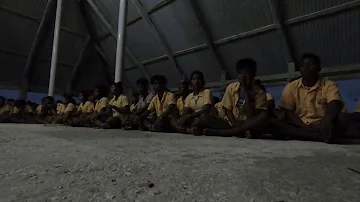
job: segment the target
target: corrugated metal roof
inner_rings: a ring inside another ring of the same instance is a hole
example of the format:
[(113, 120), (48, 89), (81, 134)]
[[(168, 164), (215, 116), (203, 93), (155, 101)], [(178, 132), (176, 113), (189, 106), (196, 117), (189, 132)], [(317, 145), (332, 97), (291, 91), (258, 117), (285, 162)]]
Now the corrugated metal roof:
[(336, 6), (353, 1), (354, 0), (300, 0), (302, 1), (296, 0), (287, 0), (285, 1), (281, 1), (284, 7), (283, 9), (286, 13), (285, 17), (286, 19), (290, 19), (308, 14)]
[(349, 64), (360, 63), (360, 39), (359, 35), (360, 31), (360, 26), (355, 26), (360, 24), (360, 9), (354, 10), (323, 18), (292, 26), (289, 30), (290, 35), (297, 54), (296, 54), (298, 62), (303, 53), (315, 53), (322, 59), (323, 65), (325, 67)]
[[(162, 34), (167, 42), (170, 46), (172, 51), (174, 52), (200, 45), (206, 43), (206, 40), (199, 24), (194, 13), (191, 7), (190, 1), (183, 1), (179, 0), (151, 15), (151, 18), (158, 29)], [(183, 14), (186, 13), (186, 15)]]
[(215, 40), (221, 39), (229, 36), (241, 33), (274, 23), (269, 10), (267, 0), (217, 0), (213, 1), (203, 0), (198, 0), (206, 20), (210, 28)]
[(8, 9), (16, 13), (20, 13), (27, 16), (33, 17), (38, 20), (40, 21), (44, 10), (48, 1), (49, 0), (2, 0), (0, 3), (1, 7), (7, 8)]
[[(258, 75), (264, 75), (284, 73), (288, 71), (287, 62), (284, 56), (283, 40), (276, 29), (269, 7), (268, 0), (197, 0), (213, 39), (216, 43), (216, 48), (230, 73), (232, 78), (236, 78), (235, 64), (238, 59), (246, 57), (254, 58), (259, 64)], [(360, 41), (359, 37), (360, 11), (359, 0), (318, 0), (314, 1), (306, 0), (287, 0), (281, 1), (281, 7), (286, 20), (297, 18), (347, 3), (352, 2), (358, 2), (357, 7), (334, 13), (315, 19), (309, 19), (305, 22), (285, 23), (285, 33), (289, 33), (290, 47), (294, 52), (296, 60), (305, 52), (313, 52), (319, 55), (322, 59), (324, 66), (330, 66), (360, 63)], [(176, 63), (188, 74), (197, 69), (203, 71), (208, 82), (220, 81), (222, 72), (219, 62), (207, 46), (204, 32), (199, 23), (189, 0), (140, 0), (143, 7), (150, 12), (151, 19), (175, 56)], [(1, 83), (10, 83), (17, 86), (20, 82), (27, 56), (29, 52), (46, 5), (47, 0), (1, 0), (0, 5), (0, 27), (2, 31), (0, 39), (0, 63), (11, 66), (12, 73), (0, 74)], [(128, 22), (126, 44), (140, 64), (144, 63), (150, 75), (163, 74), (169, 78), (169, 88), (175, 87), (182, 78), (177, 70), (173, 67), (165, 54), (164, 48), (155, 38), (144, 20), (140, 19), (135, 21), (140, 16), (131, 0), (129, 0)], [(77, 4), (77, 0), (64, 0), (62, 20), (62, 30), (60, 36), (58, 77), (68, 78), (84, 44), (87, 31)], [(31, 80), (35, 86), (47, 86), (50, 64), (52, 44), (52, 30), (47, 35)], [(117, 29), (119, 0), (92, 0), (111, 24), (115, 34)], [(103, 82), (101, 63), (97, 54), (93, 54), (87, 62), (92, 61), (94, 66), (81, 75), (80, 82), (96, 81)], [(116, 39), (112, 36), (100, 42), (103, 48), (109, 63), (113, 68), (115, 64), (116, 50)], [(126, 76), (134, 83), (140, 77), (146, 77), (139, 68), (135, 68), (133, 63), (126, 55), (125, 60)], [(100, 37), (110, 32), (99, 19), (90, 6), (86, 6)], [(57, 79), (56, 88), (66, 88), (67, 79)], [(87, 87), (82, 82), (77, 88)]]
[(22, 17), (0, 10), (0, 24), (0, 28), (1, 32), (0, 43), (1, 48), (5, 49), (14, 50), (14, 51), (26, 54), (29, 52), (38, 27), (38, 23), (31, 21), (24, 20)]

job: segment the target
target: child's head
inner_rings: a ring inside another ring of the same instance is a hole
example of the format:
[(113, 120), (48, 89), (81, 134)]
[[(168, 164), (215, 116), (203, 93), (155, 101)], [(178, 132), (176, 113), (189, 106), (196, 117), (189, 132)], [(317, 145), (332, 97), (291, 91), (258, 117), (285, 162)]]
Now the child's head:
[(63, 100), (62, 103), (66, 105), (70, 103), (75, 104), (76, 104), (75, 100), (73, 99), (72, 95), (68, 94), (64, 94), (63, 96)]
[(138, 103), (139, 99), (139, 94), (137, 93), (132, 93), (132, 97), (131, 98), (132, 104), (134, 104)]
[(255, 77), (257, 69), (257, 64), (254, 60), (249, 58), (244, 58), (246, 59), (242, 59), (237, 62), (236, 66), (238, 77), (239, 81), (247, 85), (253, 81)]
[(9, 99), (8, 98), (7, 103), (10, 107), (15, 107), (15, 100), (13, 99)]
[(188, 93), (189, 91), (189, 82), (185, 80), (184, 80), (180, 82), (178, 87), (179, 89), (180, 96), (181, 95), (183, 95)]
[(156, 75), (151, 78), (151, 83), (155, 92), (157, 93), (165, 91), (167, 82), (167, 79), (162, 75)]
[(203, 73), (200, 71), (196, 71), (192, 72), (190, 77), (191, 81), (192, 88), (195, 90), (199, 90), (204, 88), (205, 84), (205, 79)]
[(87, 101), (90, 95), (89, 91), (81, 91), (79, 94), (79, 99), (82, 103), (83, 102)]
[(144, 78), (139, 78), (136, 83), (138, 93), (141, 94), (147, 93), (148, 92), (148, 88), (149, 84), (148, 80)]
[(15, 107), (19, 109), (21, 109), (25, 108), (26, 104), (27, 104), (25, 100), (16, 100), (15, 103)]
[(118, 83), (113, 83), (111, 86), (110, 91), (111, 95), (121, 95), (123, 92), (122, 82), (116, 82)]
[(94, 91), (93, 95), (95, 99), (101, 99), (103, 97), (107, 97), (108, 93), (108, 89), (107, 86), (103, 85), (100, 85), (96, 87)]
[(0, 97), (0, 103), (1, 107), (3, 104), (4, 106), (6, 101), (5, 97), (1, 96)]

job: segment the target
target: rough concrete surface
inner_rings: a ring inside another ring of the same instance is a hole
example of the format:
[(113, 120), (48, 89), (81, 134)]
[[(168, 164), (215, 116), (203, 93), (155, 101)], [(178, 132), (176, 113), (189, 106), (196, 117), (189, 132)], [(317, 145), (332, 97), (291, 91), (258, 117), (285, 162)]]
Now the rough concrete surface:
[(20, 125), (2, 124), (0, 128), (0, 201), (148, 201), (152, 202), (191, 201), (219, 202), (223, 201), (250, 202), (295, 202), (299, 201), (310, 202), (338, 202), (347, 201), (356, 202), (360, 201), (360, 146), (343, 146), (318, 143), (291, 141), (252, 140), (233, 138), (207, 137), (198, 137), (176, 134), (162, 134), (133, 131), (109, 130), (107, 131), (81, 128), (49, 127), (38, 125)]

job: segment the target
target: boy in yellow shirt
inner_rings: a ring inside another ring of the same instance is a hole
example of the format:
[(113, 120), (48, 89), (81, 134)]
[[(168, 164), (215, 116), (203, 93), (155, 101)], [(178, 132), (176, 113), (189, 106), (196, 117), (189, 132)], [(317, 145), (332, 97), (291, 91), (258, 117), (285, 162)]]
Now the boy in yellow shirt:
[[(145, 130), (147, 129), (153, 132), (162, 132), (171, 131), (171, 119), (175, 112), (176, 108), (176, 102), (175, 95), (166, 89), (167, 80), (164, 76), (160, 75), (156, 75), (151, 78), (151, 83), (156, 94), (151, 101), (146, 111), (141, 115), (138, 118), (141, 125), (140, 129)], [(148, 122), (149, 120), (145, 118), (152, 112), (156, 113), (157, 118), (155, 122)]]
[(193, 92), (186, 97), (183, 112), (180, 118), (177, 122), (176, 127), (179, 132), (189, 134), (197, 135), (201, 135), (202, 133), (201, 129), (198, 124), (198, 120), (201, 115), (210, 113), (212, 108), (213, 101), (213, 97), (211, 91), (205, 88), (205, 81), (203, 73), (199, 71), (194, 71), (190, 76), (192, 88), (193, 88)]
[(343, 126), (350, 126), (346, 121), (347, 119), (343, 117), (348, 115), (342, 112), (342, 110), (344, 105), (338, 88), (335, 82), (331, 81), (326, 78), (322, 78), (319, 74), (321, 70), (320, 58), (313, 54), (304, 54), (302, 57), (300, 67), (301, 78), (293, 81), (284, 88), (280, 103), (280, 107), (284, 110), (287, 122), (286, 124), (280, 124), (276, 121), (273, 125), (272, 129), (274, 134), (278, 134), (285, 135), (290, 138), (320, 141), (330, 143), (337, 135), (341, 134), (336, 132), (342, 127), (342, 133), (345, 133), (347, 127)]
[[(110, 89), (111, 95), (113, 96), (108, 105), (106, 105), (106, 108), (104, 113), (103, 118), (99, 119), (94, 122), (95, 126), (100, 127), (104, 129), (117, 128), (121, 128), (122, 124), (124, 123), (125, 119), (124, 115), (129, 115), (130, 111), (128, 99), (123, 93), (122, 83), (118, 82), (113, 84)], [(106, 119), (105, 117), (106, 114)]]
[(33, 123), (37, 122), (35, 120), (34, 114), (31, 107), (27, 105), (26, 101), (24, 100), (18, 100), (16, 101), (15, 102), (15, 106), (12, 113), (10, 117), (10, 122), (15, 123)]
[(267, 111), (267, 101), (265, 92), (259, 88), (260, 87), (253, 82), (256, 74), (257, 65), (255, 61), (249, 58), (245, 58), (238, 61), (236, 65), (239, 81), (233, 83), (228, 86), (222, 99), (221, 104), (225, 111), (226, 116), (224, 120), (218, 117), (205, 115), (200, 118), (200, 124), (205, 128), (203, 132), (205, 135), (214, 136), (226, 136), (250, 137), (260, 136), (267, 126), (269, 122), (269, 117)]
[(2, 122), (6, 122), (6, 118), (7, 120), (9, 116), (11, 112), (11, 111), (10, 107), (6, 104), (6, 100), (5, 97), (1, 96), (0, 96), (0, 123)]

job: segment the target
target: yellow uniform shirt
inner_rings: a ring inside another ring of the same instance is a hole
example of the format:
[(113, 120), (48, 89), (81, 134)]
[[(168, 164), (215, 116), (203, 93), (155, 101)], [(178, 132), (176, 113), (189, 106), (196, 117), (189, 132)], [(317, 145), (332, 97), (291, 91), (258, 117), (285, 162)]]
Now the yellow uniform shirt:
[[(111, 105), (115, 106), (119, 108), (123, 108), (129, 105), (128, 103), (128, 99), (127, 96), (121, 95), (117, 98), (115, 96), (110, 100), (109, 105)], [(113, 115), (114, 116), (116, 117), (121, 115), (114, 109), (112, 109)]]
[(7, 113), (11, 113), (11, 109), (8, 105), (4, 105), (4, 106), (0, 108), (0, 115), (6, 114)]
[(36, 109), (36, 113), (39, 114), (41, 113), (42, 109), (42, 105), (41, 104), (37, 106)]
[(210, 90), (206, 89), (202, 90), (204, 91), (199, 92), (199, 94), (195, 96), (194, 95), (193, 93), (190, 93), (185, 100), (185, 108), (190, 108), (192, 111), (197, 112), (201, 110), (205, 105), (212, 104), (212, 94)]
[[(24, 111), (24, 113), (33, 113), (33, 111), (31, 107), (27, 105), (26, 104)], [(12, 114), (13, 112), (15, 114), (20, 112), (20, 110), (16, 107), (14, 107), (13, 110)]]
[(221, 104), (221, 102), (218, 103), (217, 104), (216, 102), (215, 107), (217, 111), (217, 113), (220, 118), (224, 119), (226, 115), (223, 107)]
[(94, 109), (95, 112), (100, 113), (102, 108), (106, 107), (109, 103), (109, 99), (105, 97), (101, 98), (100, 100), (96, 101), (96, 103)]
[(134, 112), (136, 108), (136, 105), (134, 104), (133, 103), (130, 107), (130, 112)]
[[(241, 88), (240, 82), (235, 82), (230, 84), (229, 85), (224, 94), (221, 104), (225, 109), (232, 110), (233, 113), (236, 119), (244, 120), (248, 119), (247, 118), (241, 107), (238, 106), (239, 96), (239, 92)], [(250, 93), (254, 102), (253, 104), (255, 108), (255, 109), (266, 110), (267, 110), (267, 102), (266, 93), (260, 88), (256, 85), (253, 85), (252, 90)], [(224, 118), (227, 119), (227, 117)]]
[(56, 111), (58, 112), (59, 111), (62, 106), (63, 108), (63, 104), (61, 103), (57, 103)]
[(178, 110), (178, 114), (181, 116), (183, 114), (184, 110), (185, 103), (182, 96), (179, 98), (178, 99), (176, 105)]
[(76, 105), (72, 104), (73, 103), (69, 103), (66, 105), (63, 104), (63, 105), (59, 110), (57, 113), (59, 114), (63, 114), (69, 112), (75, 112), (76, 110)]
[(284, 88), (282, 96), (280, 102), (280, 106), (286, 109), (293, 111), (304, 123), (308, 125), (313, 123), (317, 123), (324, 117), (327, 104), (328, 103), (334, 100), (341, 100), (341, 96), (338, 88), (335, 82), (331, 81), (326, 78), (321, 78), (313, 87), (309, 88), (305, 87), (302, 82), (302, 77), (290, 83)]
[(157, 94), (155, 95), (149, 105), (148, 110), (152, 112), (154, 112), (155, 111), (157, 116), (159, 116), (163, 113), (168, 109), (169, 105), (175, 105), (176, 103), (175, 95), (173, 93), (169, 92), (164, 92), (162, 99), (160, 100)]
[(269, 93), (266, 93), (266, 95), (267, 101), (272, 100), (274, 100), (273, 96)]
[(359, 112), (360, 114), (360, 101), (359, 101), (355, 109), (355, 112)]
[(94, 111), (94, 103), (93, 103), (89, 101), (84, 102), (86, 103), (81, 103), (78, 108), (77, 111), (83, 113), (90, 113)]

